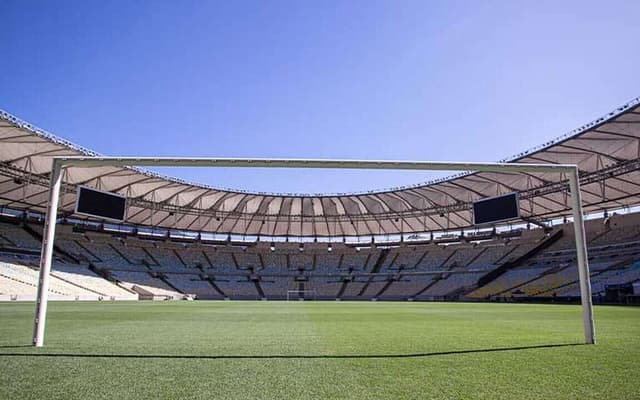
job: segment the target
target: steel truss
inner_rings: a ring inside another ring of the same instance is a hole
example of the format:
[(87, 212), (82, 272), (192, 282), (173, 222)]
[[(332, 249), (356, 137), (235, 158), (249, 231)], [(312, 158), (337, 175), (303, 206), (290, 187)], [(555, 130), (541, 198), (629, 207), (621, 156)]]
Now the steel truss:
[[(298, 221), (302, 219), (316, 223), (325, 223), (332, 224), (344, 222), (377, 222), (384, 220), (399, 218), (422, 218), (470, 210), (473, 202), (459, 202), (454, 204), (402, 212), (392, 212), (343, 216), (304, 217), (300, 215), (291, 215), (291, 221)], [(166, 202), (156, 202), (140, 198), (128, 198), (128, 205), (152, 210), (156, 212), (162, 212), (189, 215), (205, 218), (215, 217), (224, 218), (233, 217), (241, 221), (249, 222), (256, 219), (271, 223), (278, 222), (283, 216), (254, 213), (244, 213), (232, 211), (211, 210), (194, 207), (177, 206)], [(580, 185), (582, 186), (621, 176), (640, 169), (640, 158), (608, 166), (593, 172), (580, 173)], [(521, 200), (533, 200), (538, 197), (552, 194), (569, 192), (569, 180), (545, 184), (518, 192)], [(4, 164), (0, 164), (0, 175), (20, 179), (27, 183), (47, 187), (49, 183), (49, 177), (33, 173)], [(76, 185), (62, 182), (62, 191), (69, 193), (76, 191)], [(565, 209), (553, 213), (552, 216), (561, 216), (563, 211), (570, 211), (572, 207), (568, 203)], [(532, 215), (525, 218), (536, 218), (536, 224), (542, 215)], [(603, 203), (619, 200), (615, 199), (603, 198)], [(405, 233), (419, 233), (415, 229)], [(220, 234), (233, 233), (220, 231)]]

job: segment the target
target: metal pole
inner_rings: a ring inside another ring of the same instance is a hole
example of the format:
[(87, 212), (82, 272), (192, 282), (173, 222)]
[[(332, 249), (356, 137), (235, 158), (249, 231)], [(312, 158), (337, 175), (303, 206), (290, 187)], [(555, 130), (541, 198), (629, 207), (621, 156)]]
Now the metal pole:
[(567, 172), (575, 165), (571, 164), (551, 164), (480, 162), (417, 161), (381, 160), (352, 160), (330, 159), (275, 159), (253, 158), (195, 158), (151, 157), (98, 157), (76, 156), (57, 157), (63, 161), (64, 165), (84, 167), (95, 166), (158, 166), (218, 167), (249, 168), (317, 168), (340, 169), (373, 169), (396, 170), (424, 170), (492, 172)]
[(36, 308), (36, 314), (34, 322), (33, 345), (36, 347), (42, 347), (44, 342), (44, 336), (47, 308), (49, 280), (53, 254), (53, 248), (57, 216), (57, 210), (62, 179), (61, 168), (61, 163), (54, 158), (52, 165), (49, 193), (49, 202), (43, 235), (40, 265), (40, 270)]
[(596, 344), (592, 301), (589, 269), (588, 262), (586, 238), (583, 218), (581, 196), (579, 182), (578, 169), (576, 166), (569, 174), (569, 181), (572, 201), (573, 221), (574, 226), (578, 266), (580, 285), (585, 344)]

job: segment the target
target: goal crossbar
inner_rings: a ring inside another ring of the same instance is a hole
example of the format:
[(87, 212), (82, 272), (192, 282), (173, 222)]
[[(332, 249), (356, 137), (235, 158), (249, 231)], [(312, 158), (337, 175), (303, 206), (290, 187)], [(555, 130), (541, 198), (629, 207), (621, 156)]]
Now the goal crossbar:
[(307, 295), (311, 295), (313, 300), (314, 299), (315, 299), (317, 295), (316, 290), (310, 290), (306, 289), (308, 290), (287, 290), (286, 295), (286, 299), (288, 302), (291, 298), (291, 295), (302, 295), (302, 299), (303, 297), (305, 300)]
[(120, 167), (217, 167), (276, 168), (368, 169), (377, 170), (428, 170), (478, 172), (529, 172), (564, 173), (568, 177), (572, 205), (579, 276), (584, 334), (584, 343), (595, 344), (595, 337), (590, 280), (579, 179), (577, 164), (547, 164), (464, 162), (412, 161), (375, 160), (300, 159), (228, 158), (185, 158), (163, 157), (100, 157), (66, 156), (53, 158), (50, 179), (47, 212), (43, 235), (37, 298), (34, 322), (33, 345), (37, 347), (43, 347), (47, 309), (49, 281), (54, 247), (55, 232), (62, 179), (62, 168), (70, 166), (83, 167), (111, 166)]

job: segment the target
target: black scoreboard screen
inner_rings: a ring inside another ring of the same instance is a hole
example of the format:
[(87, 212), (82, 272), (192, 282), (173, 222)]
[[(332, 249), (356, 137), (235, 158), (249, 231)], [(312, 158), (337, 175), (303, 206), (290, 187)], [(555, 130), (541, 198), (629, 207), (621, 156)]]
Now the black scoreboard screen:
[(75, 213), (86, 215), (103, 219), (107, 219), (117, 221), (124, 221), (126, 209), (126, 198), (120, 195), (108, 192), (100, 191), (91, 188), (80, 186), (78, 189), (76, 207)]
[(473, 210), (474, 224), (478, 225), (494, 223), (520, 218), (519, 205), (519, 197), (517, 192), (504, 195), (480, 200), (473, 203)]

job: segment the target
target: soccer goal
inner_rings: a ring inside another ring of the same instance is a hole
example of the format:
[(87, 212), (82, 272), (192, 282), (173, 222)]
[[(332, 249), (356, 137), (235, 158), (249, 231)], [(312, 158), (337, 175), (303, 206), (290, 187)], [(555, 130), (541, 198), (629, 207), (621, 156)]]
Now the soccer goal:
[(54, 249), (55, 232), (62, 179), (62, 169), (69, 166), (82, 167), (236, 167), (263, 168), (318, 168), (341, 169), (402, 170), (463, 171), (510, 173), (543, 173), (564, 174), (568, 179), (574, 225), (580, 286), (584, 335), (584, 343), (595, 344), (595, 338), (590, 281), (578, 171), (577, 165), (570, 164), (489, 163), (475, 162), (391, 161), (335, 160), (301, 159), (176, 158), (160, 157), (116, 157), (62, 156), (53, 158), (50, 179), (47, 213), (43, 235), (36, 312), (34, 320), (33, 345), (37, 347), (43, 347), (46, 318), (50, 271)]
[(305, 300), (315, 300), (316, 298), (316, 291), (314, 290), (288, 290), (286, 295), (286, 299), (287, 301), (294, 300), (304, 301)]

